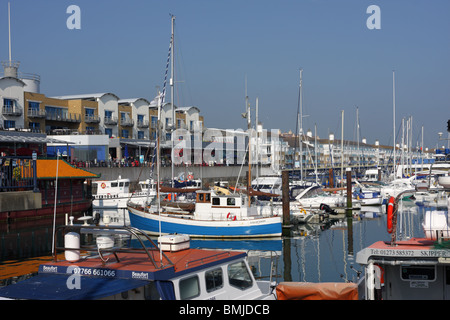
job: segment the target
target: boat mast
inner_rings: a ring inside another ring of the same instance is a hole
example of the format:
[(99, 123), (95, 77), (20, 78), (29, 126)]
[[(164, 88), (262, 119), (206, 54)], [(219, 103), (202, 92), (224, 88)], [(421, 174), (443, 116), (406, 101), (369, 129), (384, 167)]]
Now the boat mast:
[(359, 136), (360, 127), (359, 122), (359, 109), (360, 108), (356, 107), (356, 111), (357, 125), (357, 146), (358, 164), (358, 172), (360, 175), (361, 169), (361, 165), (360, 161), (361, 161), (360, 157), (360, 153)]
[(343, 170), (344, 156), (344, 118), (344, 110), (342, 110), (341, 113), (342, 122), (341, 127), (341, 186), (342, 188), (344, 183), (343, 178), (343, 174), (344, 168)]
[(394, 180), (396, 176), (396, 150), (395, 152), (396, 146), (396, 138), (395, 121), (396, 123), (395, 114), (395, 71), (393, 71), (393, 164)]
[(251, 180), (252, 176), (251, 169), (251, 136), (252, 138), (251, 129), (251, 122), (250, 105), (248, 102), (248, 97), (246, 94), (246, 105), (248, 130), (248, 180), (247, 184), (248, 202), (248, 207), (250, 207), (250, 196)]
[[(171, 186), (174, 187), (174, 143), (175, 143), (173, 138), (174, 132), (176, 128), (175, 111), (174, 100), (174, 81), (175, 83), (174, 74), (174, 32), (175, 16), (171, 14), (171, 52), (172, 50), (171, 59), (171, 74), (170, 81), (171, 93), (172, 123), (171, 138), (172, 142), (171, 155)], [(173, 199), (173, 197), (170, 198)]]
[(302, 121), (303, 117), (302, 98), (302, 75), (303, 69), (300, 69), (300, 74), (299, 89), (299, 93), (300, 113), (300, 122), (299, 142), (300, 146), (300, 155), (299, 160), (300, 158), (300, 180), (303, 181), (303, 142), (302, 144), (303, 136), (303, 128)]

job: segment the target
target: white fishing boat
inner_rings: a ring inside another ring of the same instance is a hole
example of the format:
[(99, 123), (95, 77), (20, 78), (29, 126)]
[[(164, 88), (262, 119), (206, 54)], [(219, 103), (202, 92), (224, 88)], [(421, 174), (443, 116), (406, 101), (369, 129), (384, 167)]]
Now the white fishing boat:
[[(56, 229), (55, 233), (61, 232), (65, 242), (63, 247), (55, 247), (53, 261), (39, 265), (39, 274), (11, 285), (0, 288), (1, 299), (62, 300), (233, 300), (275, 300), (274, 283), (270, 280), (256, 280), (248, 264), (246, 253), (241, 251), (196, 249), (190, 248), (190, 238), (184, 234), (161, 236), (156, 243), (140, 230), (129, 227), (118, 227), (114, 228), (79, 225), (65, 225)], [(127, 247), (121, 245), (114, 236), (125, 234), (134, 240), (125, 243), (137, 243), (137, 246)], [(82, 243), (83, 239), (90, 234), (97, 239), (96, 245)], [(61, 260), (59, 252), (64, 252), (65, 259)]]
[(263, 216), (262, 211), (256, 206), (248, 203), (249, 199), (247, 195), (236, 193), (227, 195), (219, 194), (212, 190), (205, 191), (200, 189), (196, 194), (195, 209), (193, 213), (183, 212), (174, 212), (167, 208), (166, 211), (158, 212), (155, 207), (143, 207), (130, 202), (128, 208), (131, 225), (145, 231), (150, 234), (159, 235), (157, 234), (183, 233), (188, 234), (192, 237), (203, 238), (244, 238), (267, 237), (277, 237), (281, 236), (282, 228), (282, 218), (279, 216)]
[(127, 202), (132, 199), (134, 203), (143, 205), (147, 202), (151, 201), (152, 198), (156, 196), (156, 185), (150, 180), (142, 181), (138, 183), (143, 189), (130, 192), (130, 179), (119, 176), (118, 179), (112, 180), (96, 180), (92, 182), (93, 187), (92, 190), (92, 207), (94, 216), (99, 215), (99, 224), (118, 225), (129, 225), (129, 220), (127, 210)]

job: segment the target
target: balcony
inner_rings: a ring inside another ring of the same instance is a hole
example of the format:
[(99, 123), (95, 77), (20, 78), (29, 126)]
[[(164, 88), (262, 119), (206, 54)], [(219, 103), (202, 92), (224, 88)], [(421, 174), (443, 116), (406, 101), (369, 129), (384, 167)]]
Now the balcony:
[(138, 120), (137, 123), (137, 127), (140, 128), (148, 128), (149, 126), (149, 121), (147, 120)]
[(128, 117), (124, 117), (126, 118), (121, 118), (120, 125), (124, 127), (133, 127), (134, 125), (134, 120)]
[(41, 109), (28, 109), (28, 118), (45, 118), (46, 116), (46, 111)]
[(118, 122), (117, 117), (112, 117), (113, 116), (109, 117), (104, 117), (104, 124), (107, 125), (117, 125)]
[(4, 115), (13, 116), (21, 116), (22, 114), (22, 110), (20, 107), (16, 106), (3, 106), (2, 110), (2, 114)]
[(100, 123), (100, 117), (97, 115), (92, 115), (86, 114), (84, 118), (85, 123)]
[(68, 114), (62, 113), (47, 113), (45, 117), (47, 119), (45, 120), (53, 121), (72, 122), (81, 122), (81, 117), (79, 114), (69, 113)]

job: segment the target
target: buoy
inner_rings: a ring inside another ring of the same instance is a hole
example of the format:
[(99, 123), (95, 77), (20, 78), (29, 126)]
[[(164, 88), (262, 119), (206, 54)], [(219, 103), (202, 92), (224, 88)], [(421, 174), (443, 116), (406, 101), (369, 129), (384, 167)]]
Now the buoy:
[[(75, 249), (79, 249), (80, 247), (80, 236), (78, 233), (74, 232), (69, 232), (65, 235), (64, 239), (64, 243), (66, 248)], [(80, 251), (78, 250), (65, 250), (65, 259), (70, 262), (77, 262), (80, 258)]]
[(109, 235), (99, 235), (96, 240), (97, 246), (100, 249), (109, 249), (113, 247), (114, 245), (114, 237)]
[(392, 233), (393, 231), (393, 217), (395, 202), (395, 198), (393, 197), (392, 196), (389, 200), (387, 208), (387, 229), (388, 233)]

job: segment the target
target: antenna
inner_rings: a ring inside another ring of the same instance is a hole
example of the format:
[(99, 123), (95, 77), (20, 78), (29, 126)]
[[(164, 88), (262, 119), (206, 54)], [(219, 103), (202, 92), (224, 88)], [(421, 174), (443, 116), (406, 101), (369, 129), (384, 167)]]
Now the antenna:
[(2, 64), (4, 68), (4, 76), (7, 77), (12, 77), (17, 78), (17, 71), (19, 66), (19, 62), (17, 61), (12, 61), (11, 36), (11, 25), (10, 6), (10, 2), (8, 2), (8, 27), (9, 47), (9, 60), (7, 61), (2, 61)]

